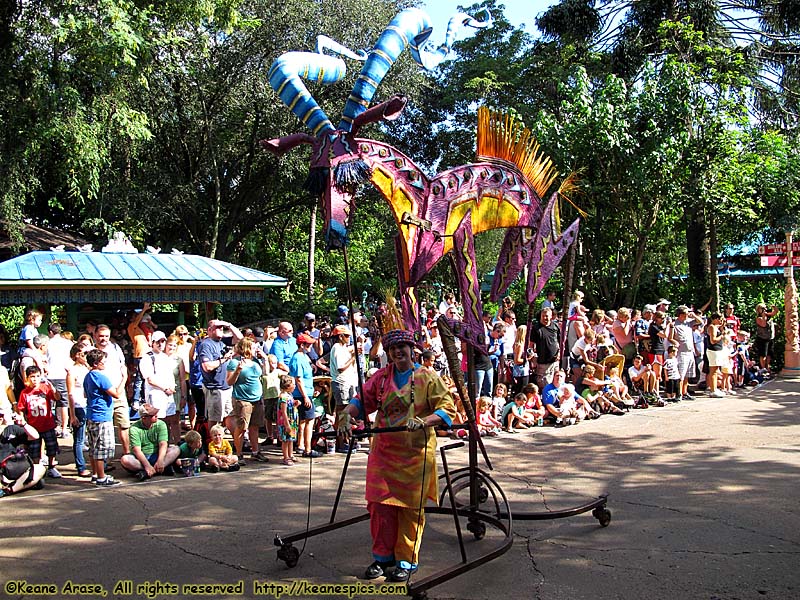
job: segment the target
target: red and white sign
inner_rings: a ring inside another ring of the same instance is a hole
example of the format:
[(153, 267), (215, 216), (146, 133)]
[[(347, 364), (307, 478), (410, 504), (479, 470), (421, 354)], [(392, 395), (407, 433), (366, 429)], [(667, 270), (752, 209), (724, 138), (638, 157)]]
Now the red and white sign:
[[(774, 243), (776, 244), (771, 244), (759, 246), (758, 255), (768, 255), (785, 254), (786, 250), (786, 243)], [(792, 250), (794, 254), (800, 252), (800, 242), (792, 242)], [(768, 266), (762, 263), (762, 266)]]
[[(762, 267), (784, 267), (788, 266), (787, 260), (786, 256), (761, 256), (760, 259)], [(793, 255), (792, 266), (796, 267), (800, 266), (800, 255), (796, 254)]]

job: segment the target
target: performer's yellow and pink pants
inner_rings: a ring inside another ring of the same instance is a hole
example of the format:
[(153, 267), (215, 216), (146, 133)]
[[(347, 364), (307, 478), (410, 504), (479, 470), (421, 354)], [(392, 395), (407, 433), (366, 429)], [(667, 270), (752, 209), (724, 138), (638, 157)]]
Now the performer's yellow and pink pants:
[(373, 557), (376, 561), (385, 562), (398, 561), (405, 568), (416, 567), (425, 523), (424, 506), (422, 511), (403, 507), (372, 502), (368, 502), (367, 507), (370, 517), (370, 530), (373, 543), (372, 547)]

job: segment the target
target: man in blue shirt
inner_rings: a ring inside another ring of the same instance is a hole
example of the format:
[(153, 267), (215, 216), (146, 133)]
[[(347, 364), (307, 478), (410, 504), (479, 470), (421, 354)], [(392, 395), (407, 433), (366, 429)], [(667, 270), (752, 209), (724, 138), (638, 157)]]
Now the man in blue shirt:
[(293, 327), (290, 322), (279, 322), (276, 339), (273, 341), (270, 353), (276, 356), (278, 364), (278, 368), (289, 373), (289, 363), (292, 357), (298, 350), (297, 340), (293, 337)]
[[(233, 355), (232, 346), (243, 337), (240, 331), (229, 322), (214, 319), (209, 322), (207, 328), (207, 337), (200, 342), (197, 349), (197, 353), (200, 361), (206, 410), (209, 428), (220, 422), (224, 422), (232, 412), (232, 389), (226, 380), (226, 364)], [(226, 330), (230, 330), (231, 335), (225, 338)]]

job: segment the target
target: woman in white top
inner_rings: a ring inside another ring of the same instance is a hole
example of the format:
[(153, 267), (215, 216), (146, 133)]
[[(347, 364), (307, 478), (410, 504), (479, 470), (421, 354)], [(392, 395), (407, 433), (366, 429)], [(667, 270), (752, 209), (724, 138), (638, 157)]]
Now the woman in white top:
[(83, 455), (85, 439), (86, 421), (86, 400), (83, 385), (84, 379), (89, 370), (85, 357), (84, 345), (77, 343), (71, 347), (70, 354), (73, 364), (66, 368), (66, 383), (68, 402), (69, 420), (72, 427), (73, 441), (73, 449), (76, 468), (80, 477), (89, 477), (93, 474), (88, 468)]

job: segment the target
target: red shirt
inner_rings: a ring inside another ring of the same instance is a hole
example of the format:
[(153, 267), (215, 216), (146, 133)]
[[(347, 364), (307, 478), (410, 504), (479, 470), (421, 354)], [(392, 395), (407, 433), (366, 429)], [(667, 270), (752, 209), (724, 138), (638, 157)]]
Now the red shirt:
[(739, 329), (741, 323), (739, 318), (733, 314), (730, 315), (725, 317), (723, 317), (725, 321), (727, 327), (733, 330), (734, 334), (738, 334)]
[(48, 383), (41, 383), (34, 389), (25, 388), (20, 394), (18, 405), (19, 410), (23, 412), (28, 423), (34, 427), (40, 433), (55, 429), (56, 423), (52, 411), (52, 403), (55, 399), (55, 394), (52, 386)]

